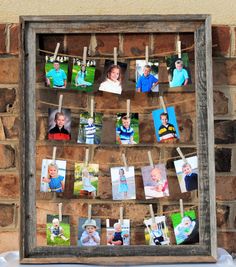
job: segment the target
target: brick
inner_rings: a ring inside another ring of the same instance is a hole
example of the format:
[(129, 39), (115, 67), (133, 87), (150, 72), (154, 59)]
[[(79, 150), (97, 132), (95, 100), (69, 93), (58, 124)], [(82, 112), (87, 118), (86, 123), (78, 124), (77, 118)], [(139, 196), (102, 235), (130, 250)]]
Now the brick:
[(3, 117), (1, 118), (3, 125), (6, 139), (15, 139), (19, 138), (20, 121), (19, 118), (15, 117)]
[(213, 62), (213, 84), (216, 85), (235, 85), (236, 83), (236, 59), (226, 59), (222, 60), (216, 59)]
[(19, 59), (14, 57), (9, 57), (11, 58), (0, 58), (0, 80), (2, 84), (6, 83), (7, 84), (18, 83), (19, 75)]
[(60, 45), (58, 53), (62, 53), (65, 52), (64, 41), (64, 35), (60, 34), (49, 34), (51, 35), (45, 34), (47, 35), (40, 35), (39, 40), (39, 45), (40, 49), (46, 50), (49, 51), (54, 52), (56, 47), (57, 43), (60, 43)]
[(0, 88), (0, 113), (7, 112), (9, 107), (13, 107), (16, 101), (16, 90), (15, 88), (11, 89), (4, 88)]
[(98, 197), (102, 199), (112, 199), (112, 188), (111, 177), (109, 176), (99, 176), (98, 181)]
[(1, 117), (0, 119), (0, 139), (1, 141), (6, 139), (5, 134), (4, 128), (3, 125)]
[(217, 91), (214, 90), (213, 95), (213, 99), (214, 103), (213, 107), (214, 111), (214, 115), (224, 115), (228, 113), (228, 106), (229, 100), (225, 95), (223, 92)]
[[(166, 52), (167, 53), (171, 51), (173, 51), (172, 52), (176, 50), (176, 36), (175, 34), (167, 33), (163, 33), (159, 34), (153, 34), (153, 45), (154, 49), (153, 53), (155, 54), (164, 53)], [(145, 55), (145, 51), (144, 54), (142, 55)]]
[(177, 177), (178, 176), (168, 176), (167, 179), (168, 179), (169, 193), (168, 201), (179, 201), (179, 199), (183, 199), (183, 201), (187, 201), (191, 200), (191, 194), (190, 192), (182, 193), (181, 192), (179, 184)]
[(45, 56), (38, 56), (36, 62), (36, 82), (40, 82), (45, 84), (46, 81), (45, 74), (46, 76), (45, 71)]
[(19, 24), (12, 24), (10, 28), (10, 53), (14, 54), (18, 54), (19, 52), (19, 34), (20, 28)]
[(37, 131), (36, 129), (37, 140), (47, 140), (48, 124), (48, 118), (45, 118), (41, 117), (37, 119)]
[(19, 185), (19, 176), (15, 174), (7, 174), (9, 173), (3, 174), (1, 172), (0, 177), (0, 198), (3, 199), (14, 199), (19, 197), (19, 190), (20, 192)]
[(148, 151), (151, 151), (152, 157), (154, 162), (158, 162), (159, 161), (160, 149), (159, 149), (156, 147), (148, 146), (150, 147), (127, 147), (125, 155), (126, 155), (127, 162), (131, 165), (137, 166), (141, 165), (142, 166), (149, 165), (148, 155)]
[(236, 120), (232, 120), (234, 121), (215, 121), (214, 127), (215, 139), (215, 143), (218, 144), (231, 144), (236, 143)]
[(5, 38), (5, 24), (0, 24), (0, 54), (2, 54), (6, 53), (6, 49)]
[(83, 56), (83, 49), (85, 46), (89, 48), (89, 47), (91, 36), (90, 34), (81, 34), (77, 35), (71, 34), (72, 35), (67, 35), (67, 39), (66, 37), (67, 43), (67, 50), (68, 54), (76, 55), (81, 56)]
[(221, 148), (223, 149), (216, 149), (215, 152), (215, 168), (217, 172), (230, 172), (231, 168), (231, 159), (232, 153), (231, 149), (225, 148)]
[(236, 176), (216, 176), (216, 200), (225, 201), (227, 201), (236, 200)]
[[(192, 33), (182, 33), (178, 36), (180, 36), (181, 45), (181, 49), (184, 49), (192, 47), (194, 44), (194, 34)], [(189, 60), (193, 60), (194, 58), (194, 48), (190, 49), (189, 49), (185, 51), (182, 51), (182, 53), (188, 53)], [(191, 73), (193, 73), (192, 71)]]
[(216, 216), (217, 222), (217, 227), (225, 227), (225, 226), (227, 223), (229, 217), (230, 207), (226, 205), (221, 205), (217, 204)]
[(186, 115), (188, 116), (177, 117), (178, 125), (178, 126), (180, 134), (180, 142), (188, 143), (193, 141), (194, 133), (195, 135), (194, 128), (194, 123), (191, 117), (191, 116)]
[(9, 251), (14, 251), (19, 250), (19, 234), (18, 230), (14, 230), (16, 231), (8, 231), (0, 232), (0, 241), (1, 239), (0, 246), (0, 251), (1, 253)]
[(99, 54), (113, 54), (113, 51), (114, 47), (119, 47), (119, 36), (117, 33), (116, 35), (112, 34), (96, 34), (96, 38), (97, 42), (96, 52)]
[(155, 130), (153, 126), (153, 120), (151, 114), (139, 114), (139, 127), (140, 143), (148, 143), (150, 144), (157, 143), (156, 135), (155, 134)]
[(149, 45), (149, 35), (147, 34), (142, 34), (136, 35), (138, 34), (125, 34), (124, 37), (123, 48), (125, 56), (145, 56), (145, 49), (146, 45)]
[(0, 144), (0, 155), (2, 155), (1, 160), (0, 170), (1, 169), (6, 169), (15, 167), (15, 151), (13, 147), (9, 145), (4, 145)]
[(0, 219), (1, 217), (0, 223), (0, 227), (5, 228), (3, 227), (11, 226), (13, 224), (14, 220), (14, 215), (15, 217), (14, 210), (14, 205), (0, 204)]
[(213, 56), (225, 56), (229, 55), (230, 49), (230, 37), (231, 39), (230, 31), (230, 27), (228, 26), (218, 26), (216, 25), (212, 27), (212, 40), (213, 48), (212, 50)]
[(229, 253), (235, 252), (236, 250), (236, 241), (235, 243), (236, 237), (236, 232), (219, 232), (218, 230), (217, 235), (217, 246), (220, 247), (224, 248)]

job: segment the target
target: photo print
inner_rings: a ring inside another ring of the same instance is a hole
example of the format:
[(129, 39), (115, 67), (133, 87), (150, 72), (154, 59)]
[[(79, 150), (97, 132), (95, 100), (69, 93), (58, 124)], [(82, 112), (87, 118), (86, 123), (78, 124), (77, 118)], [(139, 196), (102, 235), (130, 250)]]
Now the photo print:
[(130, 245), (130, 220), (128, 219), (123, 219), (123, 221), (122, 225), (120, 220), (115, 220), (107, 219), (106, 221), (107, 239), (107, 245), (113, 245), (117, 246), (124, 245)]
[(164, 164), (156, 164), (153, 169), (150, 165), (148, 166), (141, 167), (142, 176), (143, 180), (145, 197), (147, 199), (159, 198), (167, 196), (169, 196), (169, 191), (167, 178), (166, 173), (166, 169)]
[(127, 64), (125, 63), (117, 62), (117, 65), (114, 65), (114, 61), (110, 60), (105, 60), (104, 69), (104, 71), (102, 81), (99, 87), (99, 90), (116, 94), (121, 94), (122, 92), (122, 86), (123, 82), (125, 79), (125, 73), (127, 68)]
[(171, 142), (176, 140), (180, 138), (179, 133), (178, 126), (174, 109), (174, 107), (167, 107), (167, 113), (165, 113), (163, 109), (160, 109), (152, 111), (152, 115), (153, 117), (155, 130), (156, 136), (158, 142), (167, 142), (171, 141)]
[(62, 221), (59, 221), (59, 216), (57, 215), (47, 215), (47, 229), (46, 231), (47, 245), (52, 246), (70, 246), (70, 220), (69, 216), (65, 215), (62, 215)]
[(145, 92), (143, 93), (150, 92), (159, 92), (158, 75), (158, 70), (159, 62), (156, 60), (151, 61), (147, 64), (145, 60), (136, 60), (136, 91), (139, 92)]
[(131, 113), (129, 118), (126, 113), (118, 113), (117, 115), (116, 128), (116, 144), (130, 144), (130, 145), (139, 143), (139, 124), (138, 113)]
[(40, 188), (40, 192), (54, 192), (59, 193), (63, 192), (65, 187), (66, 171), (66, 161), (62, 160), (55, 160), (55, 162), (51, 159), (43, 159), (42, 162), (41, 179)]
[(183, 53), (179, 59), (177, 55), (167, 56), (166, 59), (167, 68), (169, 80), (169, 86), (171, 87), (175, 87), (186, 86), (192, 83), (191, 80), (191, 78), (189, 66), (189, 58), (187, 53)]
[(102, 126), (103, 114), (101, 113), (94, 113), (92, 118), (89, 112), (84, 112), (80, 114), (80, 121), (79, 125), (78, 134), (77, 143), (94, 144), (100, 144), (101, 142)]
[(180, 213), (174, 213), (170, 215), (173, 224), (176, 241), (177, 245), (180, 244), (191, 244), (199, 242), (199, 226), (195, 211), (193, 210), (188, 210), (190, 211), (185, 211), (184, 214), (183, 218), (182, 218)]
[(101, 241), (100, 242), (101, 230), (101, 219), (98, 218), (94, 219), (83, 218), (79, 218), (78, 227), (78, 240), (77, 245), (80, 246), (99, 246)]
[(96, 67), (96, 61), (94, 60), (87, 60), (85, 65), (83, 62), (83, 61), (77, 58), (73, 58), (72, 78), (71, 81), (72, 86), (71, 87), (72, 89), (76, 89), (84, 91), (89, 92), (93, 91), (94, 87), (93, 89), (94, 84)]
[(123, 167), (115, 167), (111, 168), (112, 191), (113, 200), (119, 200), (136, 199), (135, 179), (134, 167), (133, 166), (129, 166), (127, 171), (124, 165)]
[(164, 216), (156, 216), (155, 218), (155, 222), (152, 221), (152, 218), (144, 220), (144, 223), (146, 227), (145, 230), (145, 240), (147, 245), (170, 245), (170, 242), (168, 229), (166, 223), (166, 217)]
[(56, 60), (54, 62), (53, 60), (53, 56), (46, 56), (45, 59), (45, 64), (46, 80), (46, 84), (51, 88), (55, 88), (62, 89), (66, 88), (67, 84), (68, 64), (68, 57), (57, 56)]
[(187, 162), (187, 163), (182, 160), (182, 159), (174, 161), (174, 164), (178, 180), (180, 187), (182, 193), (198, 189), (198, 160), (197, 156), (193, 156), (193, 157), (186, 158)]
[(97, 194), (98, 184), (98, 179), (99, 165), (97, 164), (88, 164), (86, 167), (84, 163), (75, 163), (75, 170), (74, 175), (75, 179), (74, 182), (74, 194), (84, 198), (95, 198)]
[(71, 113), (70, 109), (61, 109), (61, 112), (58, 111), (58, 109), (49, 108), (48, 113), (48, 139), (51, 140), (70, 140), (71, 138)]

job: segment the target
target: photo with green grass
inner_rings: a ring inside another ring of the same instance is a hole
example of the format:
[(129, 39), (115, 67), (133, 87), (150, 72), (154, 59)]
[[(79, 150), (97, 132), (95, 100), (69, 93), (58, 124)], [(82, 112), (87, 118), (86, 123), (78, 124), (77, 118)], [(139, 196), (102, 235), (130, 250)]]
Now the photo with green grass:
[(47, 235), (46, 234), (47, 241), (47, 245), (52, 246), (70, 246), (70, 220), (69, 216), (65, 215), (62, 215), (62, 221), (59, 221), (59, 216), (57, 215), (47, 215), (47, 227), (46, 231)]

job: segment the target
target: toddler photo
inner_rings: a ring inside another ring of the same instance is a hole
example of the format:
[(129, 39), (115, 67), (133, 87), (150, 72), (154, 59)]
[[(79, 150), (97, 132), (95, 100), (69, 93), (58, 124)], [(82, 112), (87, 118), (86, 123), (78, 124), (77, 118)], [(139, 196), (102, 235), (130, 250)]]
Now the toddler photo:
[(101, 225), (101, 219), (91, 219), (81, 218), (79, 219), (78, 234), (78, 243), (77, 241), (78, 246), (98, 246), (100, 245)]
[(120, 220), (116, 221), (116, 220), (107, 219), (106, 221), (107, 237), (107, 245), (119, 246), (124, 245), (130, 245), (130, 220), (128, 219), (123, 219), (123, 223), (121, 224)]

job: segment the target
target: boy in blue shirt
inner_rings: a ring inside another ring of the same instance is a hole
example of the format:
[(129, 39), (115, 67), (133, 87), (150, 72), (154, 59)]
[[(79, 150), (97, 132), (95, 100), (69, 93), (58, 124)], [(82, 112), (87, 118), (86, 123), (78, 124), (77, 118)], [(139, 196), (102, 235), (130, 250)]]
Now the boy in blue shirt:
[(66, 88), (67, 81), (67, 77), (65, 71), (61, 69), (60, 68), (60, 63), (58, 61), (54, 61), (53, 66), (55, 67), (49, 71), (46, 75), (46, 81), (48, 86), (50, 86), (50, 79), (48, 78), (52, 78), (53, 86), (53, 88)]
[(151, 67), (149, 65), (145, 65), (143, 71), (143, 75), (139, 77), (138, 82), (137, 80), (136, 88), (137, 92), (150, 92), (153, 86), (154, 88), (158, 83), (158, 79), (151, 74)]
[(183, 61), (181, 60), (177, 60), (175, 63), (175, 67), (176, 67), (173, 72), (172, 82), (171, 80), (170, 85), (170, 87), (174, 87), (185, 86), (188, 84), (189, 76), (187, 70), (183, 68)]

